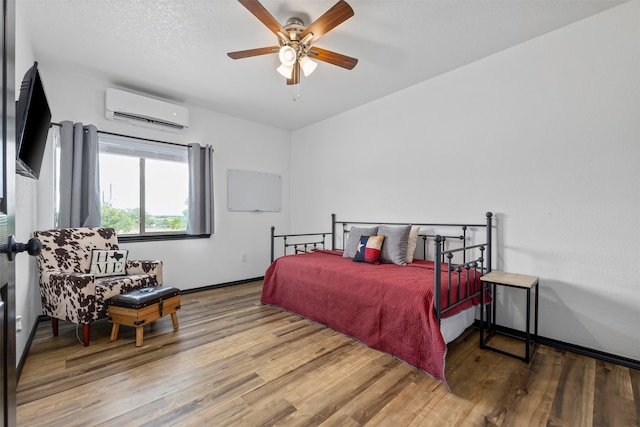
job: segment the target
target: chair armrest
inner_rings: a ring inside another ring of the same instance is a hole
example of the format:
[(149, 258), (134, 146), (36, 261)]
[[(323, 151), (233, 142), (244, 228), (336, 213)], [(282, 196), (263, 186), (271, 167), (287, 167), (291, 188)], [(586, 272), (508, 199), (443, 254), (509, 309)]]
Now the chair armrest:
[(95, 278), (93, 274), (84, 273), (66, 272), (59, 270), (42, 270), (40, 278), (40, 290), (44, 313), (50, 316), (71, 321), (77, 323), (87, 323), (94, 320), (92, 312), (86, 308), (95, 305)]
[[(87, 273), (67, 272), (60, 270), (43, 270), (41, 273), (40, 285), (50, 286), (54, 285), (60, 287), (65, 287), (77, 292), (85, 288), (84, 294), (88, 291), (92, 294), (94, 294), (93, 282), (96, 280), (94, 274)], [(90, 290), (85, 289), (91, 284)]]
[(126, 267), (126, 274), (128, 275), (147, 274), (155, 278), (158, 285), (163, 285), (163, 262), (158, 260), (127, 260)]

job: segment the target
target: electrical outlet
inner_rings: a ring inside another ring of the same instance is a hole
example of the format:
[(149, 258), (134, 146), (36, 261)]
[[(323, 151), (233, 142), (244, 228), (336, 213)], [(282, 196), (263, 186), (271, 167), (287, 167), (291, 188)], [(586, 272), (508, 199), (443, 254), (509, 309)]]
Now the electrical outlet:
[(15, 321), (16, 329), (16, 333), (18, 333), (22, 331), (22, 317), (21, 315), (17, 315)]
[(242, 252), (241, 255), (241, 262), (247, 262), (247, 254), (246, 252)]

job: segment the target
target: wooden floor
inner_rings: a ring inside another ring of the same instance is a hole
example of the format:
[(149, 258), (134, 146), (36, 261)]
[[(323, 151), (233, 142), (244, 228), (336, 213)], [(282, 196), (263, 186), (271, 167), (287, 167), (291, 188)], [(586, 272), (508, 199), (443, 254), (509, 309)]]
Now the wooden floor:
[[(217, 290), (182, 295), (182, 308), (178, 313), (181, 328), (174, 333), (170, 316), (163, 317), (145, 331), (144, 346), (136, 349), (134, 328), (121, 327), (119, 340), (109, 343), (111, 325), (105, 321), (95, 322), (87, 349), (77, 340), (75, 325), (60, 321), (60, 337), (51, 337), (50, 322), (40, 323), (18, 385), (17, 426), (273, 426), (354, 426), (369, 425), (392, 426), (640, 426), (640, 372), (541, 346), (529, 366), (518, 360), (478, 348), (478, 331), (472, 330), (449, 346), (446, 373), (452, 392), (436, 380), (398, 360), (333, 331), (286, 312), (259, 304), (261, 281)], [(506, 340), (496, 344), (511, 345)]]

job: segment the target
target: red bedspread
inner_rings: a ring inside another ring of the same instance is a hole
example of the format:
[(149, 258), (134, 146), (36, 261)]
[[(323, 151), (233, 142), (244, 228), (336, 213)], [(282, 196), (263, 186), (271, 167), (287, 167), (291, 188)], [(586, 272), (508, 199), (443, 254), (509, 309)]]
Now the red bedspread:
[[(350, 259), (342, 257), (342, 251), (319, 251), (314, 253), (286, 256), (276, 259), (266, 271), (261, 301), (301, 315), (359, 340), (370, 347), (386, 352), (426, 372), (446, 384), (444, 371), (446, 348), (433, 308), (433, 272), (434, 266), (433, 262), (417, 260), (405, 267), (389, 264), (376, 265), (354, 262)], [(446, 305), (446, 272), (442, 272), (442, 306)], [(470, 306), (470, 302), (462, 304), (458, 311)]]

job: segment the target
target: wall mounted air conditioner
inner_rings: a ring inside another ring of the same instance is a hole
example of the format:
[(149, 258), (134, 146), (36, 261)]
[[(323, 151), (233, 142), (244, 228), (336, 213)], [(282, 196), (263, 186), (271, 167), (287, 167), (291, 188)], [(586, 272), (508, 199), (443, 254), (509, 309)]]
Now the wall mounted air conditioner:
[(114, 120), (122, 120), (134, 125), (142, 126), (177, 133), (181, 133), (189, 126), (189, 110), (183, 106), (115, 89), (109, 88), (106, 91), (105, 102), (105, 115), (107, 119)]

